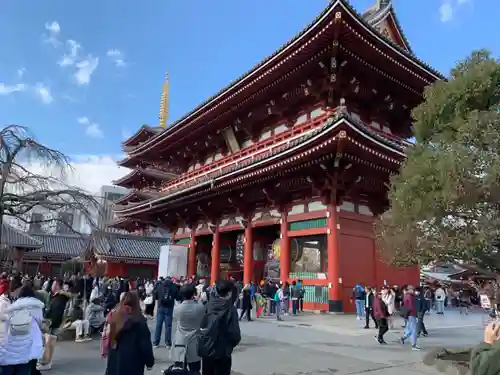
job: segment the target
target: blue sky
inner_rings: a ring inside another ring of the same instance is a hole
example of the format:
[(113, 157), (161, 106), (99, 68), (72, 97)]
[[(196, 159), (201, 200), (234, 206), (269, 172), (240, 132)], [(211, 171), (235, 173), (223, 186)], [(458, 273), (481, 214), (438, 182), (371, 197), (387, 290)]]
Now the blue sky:
[[(108, 0), (79, 2), (52, 0), (35, 2), (19, 1), (3, 1), (0, 17), (0, 47), (4, 52), (0, 61), (0, 117), (3, 124), (16, 123), (29, 126), (40, 140), (76, 158), (76, 164), (85, 164), (86, 180), (91, 173), (96, 185), (122, 173), (112, 163), (120, 151), (120, 142), (144, 123), (156, 125), (163, 78), (168, 71), (170, 79), (170, 122), (181, 116), (277, 49), (310, 22), (327, 4), (328, 0), (255, 0), (251, 2), (223, 0), (150, 0), (146, 2)], [(418, 57), (444, 73), (473, 49), (486, 47), (498, 56), (500, 52), (500, 42), (493, 32), (500, 9), (499, 0), (394, 0), (396, 11), (405, 33)], [(373, 4), (376, 0), (351, 0), (352, 5), (360, 12)]]

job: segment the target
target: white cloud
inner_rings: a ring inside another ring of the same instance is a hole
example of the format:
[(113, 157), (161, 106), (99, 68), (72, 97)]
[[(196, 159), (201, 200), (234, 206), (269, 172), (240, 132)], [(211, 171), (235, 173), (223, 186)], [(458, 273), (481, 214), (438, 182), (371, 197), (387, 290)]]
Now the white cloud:
[(451, 21), (453, 17), (454, 10), (452, 5), (450, 2), (446, 2), (442, 4), (441, 5), (439, 9), (440, 17), (441, 22), (445, 23)]
[(86, 127), (86, 133), (89, 137), (96, 138), (101, 138), (103, 137), (103, 133), (100, 127), (97, 123), (93, 123)]
[[(62, 67), (70, 67), (74, 69), (73, 76), (78, 85), (89, 85), (92, 75), (97, 68), (99, 63), (99, 58), (95, 57), (90, 54), (85, 57), (82, 57), (83, 46), (72, 38), (65, 41), (65, 52), (58, 61), (57, 64)], [(60, 45), (59, 37), (61, 32), (60, 25), (54, 20), (53, 22), (45, 24), (45, 28), (48, 32), (48, 36), (44, 35), (44, 41), (50, 43), (56, 47)]]
[(125, 67), (126, 65), (124, 54), (123, 52), (117, 49), (111, 49), (107, 51), (107, 56), (115, 63), (116, 67)]
[(61, 67), (70, 66), (74, 65), (77, 59), (78, 59), (78, 55), (81, 48), (81, 45), (77, 42), (71, 39), (66, 41), (66, 43), (67, 53), (64, 54), (58, 63)]
[(51, 33), (52, 34), (58, 35), (60, 32), (60, 26), (58, 22), (56, 21), (52, 21), (51, 23), (47, 22), (45, 25), (45, 29)]
[(84, 60), (79, 61), (76, 65), (76, 72), (74, 73), (74, 77), (79, 85), (86, 85), (90, 83), (91, 77), (94, 72), (97, 68), (99, 63), (99, 58), (88, 55), (88, 57)]
[(26, 70), (25, 68), (21, 68), (17, 70), (17, 74), (18, 78), (23, 78), (24, 74), (25, 74)]
[(3, 83), (0, 83), (0, 95), (9, 95), (13, 93), (18, 92), (25, 91), (27, 87), (24, 83), (20, 83), (12, 85), (8, 85)]
[(52, 103), (54, 99), (49, 88), (43, 84), (41, 83), (37, 83), (34, 88), (36, 96), (38, 97), (43, 104), (48, 104)]
[(11, 85), (0, 83), (0, 95), (9, 95), (18, 92), (26, 92), (34, 94), (43, 104), (48, 104), (53, 103), (54, 99), (49, 88), (42, 83), (38, 83), (35, 85), (28, 85), (23, 83), (19, 83)]
[(64, 176), (57, 175), (57, 171), (49, 170), (43, 166), (35, 163), (29, 166), (29, 170), (40, 175), (53, 176), (62, 180), (69, 185), (79, 187), (91, 193), (99, 193), (101, 186), (106, 185), (110, 185), (113, 181), (118, 179), (129, 172), (127, 169), (119, 167), (116, 162), (122, 156), (114, 155), (77, 155), (71, 157), (71, 164), (72, 170), (67, 171)]
[(456, 14), (459, 9), (463, 6), (472, 3), (472, 0), (442, 0), (439, 10), (440, 18), (441, 22), (446, 23), (452, 21)]
[(55, 47), (57, 47), (60, 43), (58, 38), (61, 31), (60, 24), (56, 21), (51, 21), (53, 22), (49, 22), (45, 23), (45, 28), (47, 32), (48, 33), (43, 35), (44, 39), (44, 42), (51, 44)]
[(85, 126), (85, 134), (90, 137), (95, 138), (102, 138), (104, 135), (98, 123), (92, 122), (88, 117), (84, 116), (77, 119), (77, 122)]

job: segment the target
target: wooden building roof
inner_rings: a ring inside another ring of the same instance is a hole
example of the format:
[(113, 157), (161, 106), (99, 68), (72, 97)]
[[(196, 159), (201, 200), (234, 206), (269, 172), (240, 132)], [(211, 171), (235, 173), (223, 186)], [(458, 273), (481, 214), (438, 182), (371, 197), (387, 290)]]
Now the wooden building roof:
[(142, 125), (137, 131), (136, 133), (122, 143), (125, 150), (129, 147), (135, 146), (141, 142), (145, 141), (157, 134), (161, 133), (164, 129), (158, 126), (154, 126)]
[(141, 236), (128, 234), (105, 232), (95, 232), (92, 236), (91, 240), (88, 245), (87, 254), (92, 253), (97, 259), (101, 259), (109, 261), (155, 261), (159, 259), (160, 247), (164, 245), (168, 245), (172, 242), (170, 237), (159, 237)]
[(25, 232), (22, 231), (6, 223), (3, 223), (1, 233), (1, 244), (5, 246), (21, 248), (29, 251), (32, 250), (37, 249), (43, 246), (39, 240)]
[(90, 236), (83, 234), (31, 234), (32, 237), (42, 244), (41, 247), (24, 255), (26, 259), (46, 259), (44, 258), (57, 259), (63, 261), (69, 260), (81, 256), (85, 249), (89, 240)]
[(146, 152), (152, 147), (164, 142), (168, 137), (184, 127), (196, 124), (202, 117), (224, 105), (230, 106), (230, 102), (241, 101), (242, 93), (254, 85), (258, 86), (263, 84), (264, 77), (281, 74), (286, 65), (283, 61), (291, 59), (297, 54), (307, 50), (306, 45), (314, 42), (322, 32), (339, 14), (342, 18), (337, 27), (342, 27), (366, 42), (366, 48), (374, 50), (370, 53), (381, 55), (387, 62), (386, 69), (400, 69), (411, 73), (414, 78), (424, 81), (426, 85), (444, 77), (441, 74), (420, 60), (412, 53), (408, 43), (398, 23), (390, 0), (377, 0), (376, 4), (363, 15), (357, 13), (347, 0), (333, 0), (317, 17), (314, 21), (307, 26), (287, 43), (280, 48), (273, 54), (265, 59), (194, 109), (163, 131), (138, 145), (134, 149), (129, 151), (130, 156), (119, 163), (124, 166), (131, 166), (130, 159)]
[(114, 185), (121, 186), (126, 188), (130, 188), (134, 187), (138, 183), (145, 182), (149, 186), (154, 188), (156, 184), (160, 185), (160, 182), (164, 181), (168, 181), (177, 178), (178, 174), (170, 172), (162, 171), (157, 169), (145, 168), (139, 168), (133, 170), (129, 173), (121, 178), (112, 182)]
[[(269, 151), (258, 156), (236, 162), (224, 168), (215, 168), (213, 173), (206, 173), (204, 177), (183, 182), (174, 186), (169, 190), (162, 192), (161, 196), (137, 203), (129, 204), (124, 206), (116, 205), (115, 210), (118, 215), (128, 216), (151, 210), (157, 207), (162, 207), (173, 201), (180, 200), (185, 196), (202, 195), (214, 190), (226, 188), (234, 184), (239, 184), (243, 181), (254, 179), (261, 175), (271, 173), (276, 169), (283, 168), (298, 163), (303, 159), (314, 157), (314, 153), (321, 153), (322, 148), (335, 143), (341, 138), (364, 152), (368, 152), (380, 159), (388, 173), (397, 172), (402, 161), (406, 157), (405, 150), (409, 143), (398, 143), (380, 135), (350, 115), (347, 111), (340, 108), (325, 121), (323, 125), (319, 127), (277, 147), (270, 147)], [(370, 148), (358, 143), (352, 135), (362, 136)]]

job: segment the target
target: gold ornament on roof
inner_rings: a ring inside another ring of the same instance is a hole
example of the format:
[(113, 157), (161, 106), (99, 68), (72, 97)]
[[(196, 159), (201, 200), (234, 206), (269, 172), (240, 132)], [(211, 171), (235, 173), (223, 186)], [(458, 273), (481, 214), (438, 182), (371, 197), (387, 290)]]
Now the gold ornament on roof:
[(162, 127), (166, 129), (169, 112), (169, 92), (168, 73), (166, 73), (165, 76), (165, 81), (163, 87), (160, 103), (159, 120), (161, 128)]

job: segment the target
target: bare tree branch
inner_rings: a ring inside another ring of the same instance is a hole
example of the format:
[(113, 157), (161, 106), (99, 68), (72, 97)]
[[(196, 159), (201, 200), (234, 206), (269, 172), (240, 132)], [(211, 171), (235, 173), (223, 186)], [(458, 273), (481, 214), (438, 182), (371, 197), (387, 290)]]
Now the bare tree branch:
[[(73, 171), (69, 158), (61, 152), (50, 148), (40, 143), (32, 136), (27, 128), (19, 125), (8, 125), (0, 131), (0, 163), (1, 167), (0, 184), (0, 225), (3, 221), (4, 216), (26, 224), (41, 223), (62, 224), (74, 231), (72, 223), (66, 222), (59, 212), (70, 212), (76, 215), (80, 215), (87, 221), (91, 228), (96, 226), (96, 220), (101, 211), (100, 203), (92, 194), (65, 182), (68, 173)], [(42, 219), (33, 217), (31, 214), (35, 209), (49, 216)]]

